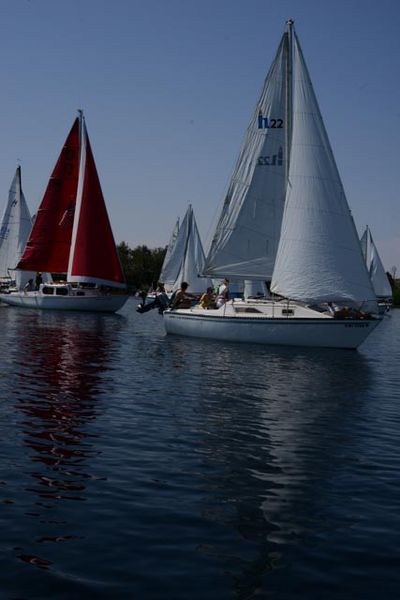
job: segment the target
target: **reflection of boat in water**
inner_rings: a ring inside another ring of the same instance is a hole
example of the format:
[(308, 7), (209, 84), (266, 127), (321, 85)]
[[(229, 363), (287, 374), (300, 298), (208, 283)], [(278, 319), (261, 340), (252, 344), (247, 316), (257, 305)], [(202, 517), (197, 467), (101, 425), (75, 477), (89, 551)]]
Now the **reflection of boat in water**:
[[(88, 425), (103, 411), (97, 399), (103, 390), (104, 374), (108, 367), (113, 344), (108, 328), (117, 329), (118, 317), (89, 314), (84, 316), (71, 314), (60, 314), (29, 312), (29, 319), (21, 318), (21, 313), (10, 312), (7, 316), (10, 328), (14, 330), (15, 345), (14, 358), (18, 363), (17, 384), (15, 388), (15, 408), (24, 415), (24, 443), (28, 447), (32, 464), (31, 475), (36, 483), (27, 490), (43, 499), (50, 500), (83, 500), (87, 481), (91, 478), (89, 465), (91, 457), (96, 454), (95, 434), (88, 431)], [(25, 352), (24, 339), (29, 339), (29, 354)], [(111, 323), (103, 319), (113, 319)]]
[[(164, 311), (164, 322), (167, 333), (240, 342), (354, 348), (361, 344), (378, 324), (376, 298), (363, 260), (359, 241), (298, 39), (289, 21), (250, 123), (229, 187), (206, 260), (204, 274), (210, 278), (226, 277), (271, 281), (271, 291), (285, 300), (231, 302), (218, 310), (184, 309)], [(337, 307), (352, 307), (353, 311), (347, 313), (330, 311), (332, 302)]]
[(25, 249), (17, 268), (23, 271), (44, 272), (62, 274), (63, 284), (41, 284), (38, 290), (24, 290), (3, 295), (1, 300), (10, 305), (30, 308), (90, 311), (115, 311), (120, 309), (127, 301), (126, 285), (113, 236), (82, 112), (78, 111), (80, 116), (75, 121), (65, 143), (48, 184)]
[[(99, 494), (109, 473), (103, 461), (97, 459), (104, 446), (101, 419), (108, 407), (108, 394), (114, 394), (114, 383), (108, 372), (113, 368), (113, 358), (120, 344), (120, 332), (125, 320), (120, 315), (88, 313), (82, 314), (45, 311), (22, 311), (4, 310), (1, 315), (9, 350), (7, 355), (13, 366), (8, 397), (8, 413), (16, 432), (8, 441), (10, 457), (16, 457), (9, 480), (18, 485), (11, 529), (18, 542), (13, 544), (16, 559), (38, 568), (54, 570), (54, 564), (61, 566), (64, 556), (76, 556), (75, 568), (80, 569), (86, 526), (97, 530), (99, 516), (88, 511), (88, 499)], [(58, 594), (77, 597), (73, 579), (64, 577)], [(43, 597), (43, 593), (39, 593), (34, 597)]]
[[(370, 439), (364, 439), (363, 425), (357, 430), (354, 423), (363, 424), (374, 405), (367, 404), (373, 382), (373, 367), (361, 353), (348, 353), (332, 350), (281, 348), (277, 350), (254, 346), (249, 363), (249, 347), (236, 346), (235, 352), (225, 345), (206, 340), (186, 340), (170, 337), (161, 370), (165, 387), (175, 386), (185, 412), (178, 412), (180, 432), (186, 426), (196, 438), (196, 460), (201, 460), (203, 466), (196, 468), (198, 490), (201, 497), (201, 534), (203, 542), (198, 550), (203, 559), (214, 562), (230, 583), (235, 593), (226, 592), (226, 581), (217, 580), (224, 592), (220, 597), (267, 598), (272, 586), (277, 598), (286, 597), (283, 591), (294, 568), (319, 567), (319, 551), (334, 564), (343, 540), (343, 529), (335, 530), (341, 511), (353, 501), (346, 496), (346, 482), (360, 463), (362, 453), (370, 451)], [(185, 394), (188, 381), (197, 381), (201, 390), (196, 394), (196, 384)], [(195, 429), (189, 416), (196, 414)], [(297, 571), (296, 583), (302, 577)], [(242, 376), (246, 364), (246, 377)]]

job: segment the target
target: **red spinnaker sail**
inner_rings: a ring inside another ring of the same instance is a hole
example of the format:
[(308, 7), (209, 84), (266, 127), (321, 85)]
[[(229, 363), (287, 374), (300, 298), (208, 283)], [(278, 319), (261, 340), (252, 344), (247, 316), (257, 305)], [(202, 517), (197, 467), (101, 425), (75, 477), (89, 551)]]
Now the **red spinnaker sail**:
[(117, 287), (125, 287), (125, 280), (119, 259), (100, 184), (89, 140), (85, 129), (84, 134), (86, 138), (86, 159), (80, 212), (77, 216), (78, 220), (74, 248), (70, 248), (73, 255), (68, 278), (72, 281), (83, 281), (113, 285)]
[(79, 168), (79, 120), (76, 119), (68, 136), (52, 174), (42, 201), (37, 213), (33, 227), (23, 255), (16, 269), (33, 271), (63, 273), (67, 273), (75, 207)]

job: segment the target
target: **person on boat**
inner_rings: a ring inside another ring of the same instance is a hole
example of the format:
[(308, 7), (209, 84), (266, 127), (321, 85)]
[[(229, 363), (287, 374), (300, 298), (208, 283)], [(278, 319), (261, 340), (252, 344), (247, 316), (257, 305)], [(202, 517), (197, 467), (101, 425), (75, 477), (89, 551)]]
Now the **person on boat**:
[(164, 285), (160, 282), (157, 287), (155, 292), (157, 297), (152, 301), (146, 304), (139, 304), (137, 308), (137, 312), (144, 313), (149, 311), (155, 308), (159, 309), (160, 315), (168, 305), (169, 301), (168, 297), (165, 291)]
[(34, 291), (35, 287), (34, 285), (33, 278), (30, 278), (26, 284), (25, 284), (24, 288), (24, 292), (33, 291)]
[(219, 307), (226, 303), (229, 299), (229, 280), (225, 278), (223, 282), (220, 286), (218, 292), (218, 293), (216, 300), (216, 306)]
[(199, 302), (201, 308), (206, 309), (214, 308), (216, 307), (215, 300), (214, 288), (212, 287), (208, 287), (206, 291), (202, 295)]
[(35, 284), (36, 290), (39, 290), (40, 286), (43, 282), (42, 273), (38, 272), (36, 273)]
[(186, 291), (189, 286), (190, 285), (184, 281), (171, 299), (170, 306), (171, 309), (184, 308), (190, 308), (192, 304), (192, 301), (197, 299), (198, 297), (195, 296)]

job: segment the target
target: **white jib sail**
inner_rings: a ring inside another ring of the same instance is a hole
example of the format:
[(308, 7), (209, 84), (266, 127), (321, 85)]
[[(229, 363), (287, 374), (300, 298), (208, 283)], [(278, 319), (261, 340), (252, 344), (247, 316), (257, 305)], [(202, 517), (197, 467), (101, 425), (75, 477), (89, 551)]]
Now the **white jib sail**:
[(171, 261), (175, 244), (177, 240), (179, 232), (179, 218), (178, 218), (170, 239), (168, 245), (165, 257), (163, 263), (159, 279), (160, 282), (164, 283), (164, 285), (171, 286), (175, 283), (180, 265), (180, 262), (177, 262), (175, 256), (175, 263)]
[(29, 210), (26, 203), (21, 184), (21, 167), (18, 166), (9, 191), (8, 201), (1, 221), (0, 232), (0, 277), (5, 278), (15, 279), (16, 285), (19, 289), (24, 286), (29, 279), (35, 277), (35, 273), (28, 272), (16, 271), (15, 267), (21, 257), (32, 227), (32, 221)]
[(271, 278), (279, 239), (286, 188), (286, 172), (287, 158), (286, 129), (289, 124), (285, 122), (287, 95), (287, 83), (286, 70), (288, 46), (287, 34), (285, 33), (278, 49), (277, 54), (265, 80), (261, 95), (250, 122), (228, 190), (222, 210), (206, 260), (205, 274), (214, 277), (237, 277), (266, 280)]
[(344, 302), (376, 310), (375, 297), (362, 254), (358, 237), (323, 122), (297, 37), (294, 37), (294, 91), (293, 124), (288, 185), (280, 241), (272, 280), (271, 291), (290, 299), (316, 303), (329, 301)]
[(181, 248), (180, 265), (173, 288), (174, 290), (178, 289), (183, 281), (189, 283), (188, 292), (195, 294), (203, 293), (212, 284), (211, 280), (205, 277), (200, 277), (204, 270), (205, 256), (191, 204), (189, 206), (179, 231), (178, 239), (182, 240), (183, 244), (179, 243), (179, 248)]
[(361, 245), (364, 257), (369, 274), (376, 296), (382, 298), (392, 298), (392, 290), (387, 276), (375, 244), (373, 240), (372, 235), (368, 227), (367, 227), (361, 239)]

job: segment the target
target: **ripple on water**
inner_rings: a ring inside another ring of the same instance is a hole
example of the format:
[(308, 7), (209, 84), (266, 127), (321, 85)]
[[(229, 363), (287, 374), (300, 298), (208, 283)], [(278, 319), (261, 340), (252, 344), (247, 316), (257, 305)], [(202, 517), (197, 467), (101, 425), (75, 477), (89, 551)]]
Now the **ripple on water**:
[(0, 466), (2, 593), (27, 600), (54, 598), (239, 598), (264, 597), (313, 599), (399, 597), (400, 577), (397, 567), (400, 493), (398, 440), (399, 406), (400, 313), (394, 311), (357, 352), (331, 350), (250, 346), (165, 336), (159, 314), (137, 315), (130, 300), (120, 315), (44, 313), (1, 307), (0, 416), (3, 461)]

